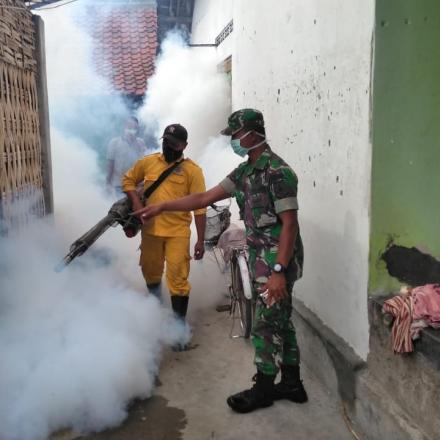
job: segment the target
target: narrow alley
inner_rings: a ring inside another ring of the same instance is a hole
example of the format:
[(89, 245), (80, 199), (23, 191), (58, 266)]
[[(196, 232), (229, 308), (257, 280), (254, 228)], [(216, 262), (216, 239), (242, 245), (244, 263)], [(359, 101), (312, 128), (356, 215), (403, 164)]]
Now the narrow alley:
[[(440, 431), (440, 209), (438, 194), (440, 187), (440, 0), (0, 0), (0, 440), (438, 440)], [(249, 339), (239, 336), (239, 323), (231, 318), (228, 307), (236, 312)]]
[(249, 342), (241, 338), (233, 339), (229, 337), (231, 322), (228, 312), (217, 312), (211, 309), (201, 311), (194, 326), (194, 336), (189, 351), (176, 353), (170, 350), (166, 353), (160, 368), (158, 383), (150, 399), (135, 402), (129, 411), (129, 416), (122, 426), (96, 434), (81, 437), (72, 433), (57, 434), (53, 440), (147, 440), (206, 440), (210, 439), (227, 440), (241, 439), (246, 440), (290, 439), (301, 440), (349, 440), (357, 438), (350, 433), (344, 420), (341, 402), (331, 398), (325, 387), (305, 369), (304, 376), (310, 400), (304, 406), (284, 401), (277, 402), (270, 409), (242, 415), (233, 413), (225, 402), (226, 397), (250, 385), (249, 378), (255, 368), (252, 364), (253, 352)]

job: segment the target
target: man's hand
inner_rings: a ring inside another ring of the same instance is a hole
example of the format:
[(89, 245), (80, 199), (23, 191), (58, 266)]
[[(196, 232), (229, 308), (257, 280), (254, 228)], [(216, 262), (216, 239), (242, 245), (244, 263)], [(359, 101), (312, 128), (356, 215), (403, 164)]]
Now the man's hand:
[(140, 201), (135, 201), (132, 203), (133, 215), (135, 215), (142, 223), (142, 220), (140, 216), (136, 214), (138, 212), (145, 208), (144, 207)]
[(284, 273), (277, 273), (273, 272), (269, 278), (264, 288), (267, 292), (267, 297), (266, 302), (269, 307), (275, 303), (283, 299), (288, 295), (286, 287), (286, 279)]
[(142, 206), (138, 207), (132, 207), (134, 208), (134, 212), (132, 214), (139, 218), (139, 219), (143, 224), (151, 218), (156, 216), (160, 214), (162, 211), (162, 205), (160, 204), (156, 204), (152, 205), (149, 205), (145, 207)]
[(137, 212), (138, 211), (142, 210), (144, 208), (143, 204), (139, 201), (135, 201), (134, 203), (133, 201), (132, 207), (133, 211)]
[(200, 260), (203, 258), (205, 250), (204, 243), (203, 241), (198, 241), (195, 243), (194, 250), (194, 259), (196, 260)]

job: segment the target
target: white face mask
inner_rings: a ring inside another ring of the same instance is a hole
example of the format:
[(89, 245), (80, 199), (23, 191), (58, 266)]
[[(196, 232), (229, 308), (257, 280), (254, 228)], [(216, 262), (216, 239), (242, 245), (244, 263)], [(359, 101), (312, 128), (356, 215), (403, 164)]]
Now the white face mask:
[(125, 129), (124, 132), (126, 136), (136, 136), (137, 132), (137, 130), (135, 129)]

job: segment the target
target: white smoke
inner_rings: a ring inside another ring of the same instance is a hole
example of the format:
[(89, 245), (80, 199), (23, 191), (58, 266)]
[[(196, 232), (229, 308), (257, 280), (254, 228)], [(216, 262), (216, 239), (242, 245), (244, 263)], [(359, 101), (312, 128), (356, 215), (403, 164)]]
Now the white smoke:
[(20, 235), (3, 240), (0, 266), (3, 272), (0, 299), (0, 342), (2, 349), (2, 364), (0, 378), (0, 438), (7, 440), (44, 440), (52, 431), (68, 426), (79, 432), (101, 429), (119, 424), (126, 417), (126, 404), (135, 396), (146, 397), (151, 394), (162, 347), (189, 338), (188, 328), (179, 325), (169, 311), (163, 309), (155, 298), (140, 295), (119, 278), (114, 265), (101, 266), (89, 257), (86, 264), (74, 265), (60, 274), (55, 274), (53, 268), (65, 247), (50, 221), (37, 223)]
[[(230, 98), (230, 86), (226, 75), (218, 70), (215, 50), (188, 47), (179, 32), (172, 32), (164, 42), (156, 64), (156, 73), (149, 81), (146, 102), (139, 112), (140, 119), (155, 132), (157, 139), (161, 136), (165, 127), (172, 123), (181, 123), (188, 131), (188, 146), (184, 153), (201, 166), (205, 176), (206, 185), (208, 189), (216, 185), (241, 162), (240, 157), (234, 154), (229, 144), (229, 138), (219, 135), (220, 130), (226, 126), (231, 107)], [(213, 253), (207, 253), (203, 261), (192, 261), (190, 279), (192, 286), (189, 315), (195, 322), (198, 311), (225, 301), (224, 295), (227, 288), (227, 278), (221, 274)], [(233, 203), (231, 207), (235, 221), (238, 217), (237, 211)], [(192, 232), (192, 244), (197, 239), (194, 226)], [(219, 204), (229, 204), (228, 200)]]
[(139, 112), (140, 119), (146, 124), (155, 129), (157, 137), (161, 137), (164, 127), (172, 123), (181, 123), (188, 131), (188, 145), (187, 154), (197, 159), (204, 151), (210, 139), (218, 136), (219, 132), (226, 124), (227, 118), (230, 112), (230, 88), (226, 76), (217, 70), (216, 52), (212, 49), (204, 50), (188, 47), (179, 33), (175, 32), (169, 34), (167, 39), (162, 44), (161, 51), (156, 64), (156, 73), (149, 81), (145, 104)]
[[(145, 296), (145, 287), (138, 264), (139, 238), (126, 239), (120, 228), (111, 229), (86, 253), (59, 275), (52, 270), (68, 249), (69, 244), (85, 232), (106, 214), (112, 202), (103, 192), (96, 150), (85, 142), (80, 128), (76, 134), (65, 130), (65, 121), (80, 112), (76, 104), (77, 96), (95, 98), (109, 89), (107, 84), (96, 76), (91, 65), (91, 41), (74, 21), (81, 8), (68, 6), (44, 14), (46, 32), (49, 96), (52, 123), (51, 132), (54, 183), (55, 218), (39, 222), (0, 243), (0, 342), (2, 349), (2, 363), (0, 373), (0, 438), (7, 440), (43, 440), (58, 428), (71, 427), (80, 432), (97, 431), (120, 424), (125, 417), (128, 402), (136, 397), (148, 397), (152, 392), (162, 350), (167, 345), (188, 341), (191, 331), (177, 322), (168, 309), (161, 306), (155, 298)], [(208, 186), (216, 185), (240, 160), (232, 154), (225, 138), (217, 137), (230, 111), (229, 86), (224, 76), (217, 72), (214, 53), (190, 50), (175, 35), (164, 46), (156, 74), (149, 84), (147, 101), (140, 113), (143, 120), (156, 130), (157, 138), (167, 123), (178, 122), (186, 126), (189, 132), (189, 155), (204, 168)], [(225, 281), (212, 259), (208, 257), (202, 263), (192, 264), (190, 314), (196, 319), (195, 311), (221, 301), (220, 293), (226, 289)], [(106, 109), (97, 109), (98, 117), (89, 119), (95, 130), (107, 130), (102, 117)], [(115, 97), (113, 109), (123, 104)]]
[[(55, 147), (52, 154), (54, 183), (55, 215), (55, 223), (58, 234), (62, 235), (66, 244), (78, 238), (105, 216), (114, 201), (104, 191), (96, 182), (99, 171), (97, 164), (97, 154), (79, 139), (66, 137), (53, 126), (51, 132), (52, 143)], [(127, 239), (119, 226), (114, 228), (110, 228), (87, 253), (94, 253), (99, 252), (99, 257), (110, 261), (115, 272), (114, 279), (124, 279), (129, 286), (140, 292), (145, 292), (145, 285), (138, 266), (139, 252), (139, 237)], [(62, 252), (67, 253), (68, 246)]]
[[(190, 329), (177, 321), (169, 310), (161, 306), (156, 299), (145, 295), (145, 287), (138, 265), (138, 239), (127, 240), (120, 229), (110, 229), (96, 245), (59, 275), (52, 270), (68, 250), (68, 246), (107, 213), (112, 201), (106, 198), (99, 184), (99, 169), (96, 162), (97, 155), (80, 137), (64, 132), (62, 123), (77, 110), (75, 103), (78, 96), (87, 97), (102, 93), (105, 84), (97, 78), (90, 66), (90, 46), (86, 36), (74, 23), (70, 10), (59, 9), (46, 17), (46, 26), (49, 96), (52, 120), (51, 135), (54, 183), (55, 217), (40, 221), (0, 242), (0, 342), (2, 349), (0, 376), (0, 439), (5, 440), (43, 440), (58, 428), (71, 427), (80, 432), (98, 430), (117, 425), (125, 418), (127, 405), (134, 397), (146, 397), (151, 395), (163, 347), (178, 343), (186, 343), (190, 337)], [(100, 121), (94, 125), (97, 131), (105, 129)]]
[(98, 76), (93, 66), (93, 41), (84, 28), (79, 25), (83, 12), (83, 7), (79, 5), (73, 5), (56, 10), (38, 13), (44, 19), (45, 35), (45, 48), (47, 64), (48, 84), (51, 103), (51, 113), (53, 108), (57, 108), (60, 104), (75, 105), (74, 97), (100, 95), (107, 93), (110, 89), (107, 83), (102, 77)]
[(119, 95), (115, 93), (108, 81), (97, 73), (94, 61), (96, 54), (94, 50), (94, 41), (87, 31), (91, 25), (88, 18), (89, 11), (88, 7), (93, 4), (90, 0), (86, 0), (40, 13), (44, 21), (45, 35), (45, 45), (51, 127), (55, 127), (70, 139), (77, 138), (87, 142), (87, 148), (92, 149), (98, 153), (99, 168), (102, 172), (94, 177), (95, 182), (102, 182), (104, 177), (106, 150), (108, 143), (112, 137), (119, 135), (125, 118), (132, 113)]

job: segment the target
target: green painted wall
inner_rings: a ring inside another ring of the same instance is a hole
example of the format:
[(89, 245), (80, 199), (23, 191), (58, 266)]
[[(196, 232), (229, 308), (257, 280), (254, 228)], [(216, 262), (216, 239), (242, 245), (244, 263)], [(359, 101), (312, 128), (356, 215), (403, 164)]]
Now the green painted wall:
[(370, 294), (376, 294), (398, 288), (401, 283), (388, 276), (384, 263), (379, 258), (391, 236), (395, 242), (404, 246), (414, 246), (440, 259), (440, 14), (440, 0), (377, 0), (376, 13), (375, 52), (373, 90), (373, 151), (372, 174), (370, 263)]

